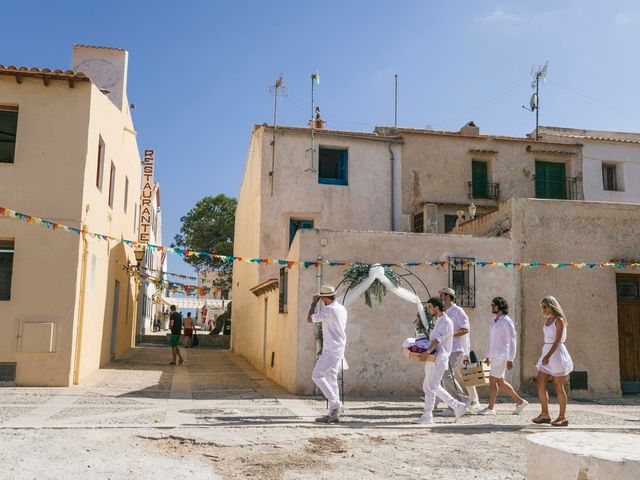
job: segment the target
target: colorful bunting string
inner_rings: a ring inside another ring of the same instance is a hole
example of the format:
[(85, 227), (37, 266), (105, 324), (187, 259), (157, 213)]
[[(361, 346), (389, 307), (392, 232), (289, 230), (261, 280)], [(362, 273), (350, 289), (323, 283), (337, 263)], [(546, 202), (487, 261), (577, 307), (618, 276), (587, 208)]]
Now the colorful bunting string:
[[(147, 248), (155, 251), (166, 252), (186, 257), (195, 256), (201, 258), (219, 259), (228, 262), (243, 262), (268, 265), (277, 265), (289, 267), (302, 266), (306, 268), (323, 265), (328, 266), (347, 266), (366, 262), (325, 260), (317, 261), (297, 261), (282, 259), (258, 258), (221, 255), (211, 252), (203, 252), (151, 244), (142, 244), (136, 241), (119, 238), (97, 233), (85, 232), (88, 237), (101, 240), (121, 242), (135, 249), (140, 248)], [(636, 267), (640, 267), (640, 260), (619, 260), (601, 263), (594, 262), (588, 263), (576, 263), (572, 262), (560, 263), (532, 262), (492, 262), (475, 259), (463, 260), (451, 260), (419, 261), (388, 263), (380, 263), (384, 266), (398, 265), (402, 267), (430, 266), (439, 267), (444, 267), (450, 264), (458, 266), (500, 267), (521, 269), (538, 268), (577, 268), (582, 269), (611, 268), (624, 269)], [(62, 230), (77, 235), (82, 233), (80, 229), (68, 226), (22, 213), (6, 208), (0, 207), (0, 216), (15, 218), (34, 224), (38, 224), (52, 230)], [(199, 287), (191, 285), (176, 284), (185, 287), (198, 289)], [(183, 278), (187, 276), (176, 275)]]

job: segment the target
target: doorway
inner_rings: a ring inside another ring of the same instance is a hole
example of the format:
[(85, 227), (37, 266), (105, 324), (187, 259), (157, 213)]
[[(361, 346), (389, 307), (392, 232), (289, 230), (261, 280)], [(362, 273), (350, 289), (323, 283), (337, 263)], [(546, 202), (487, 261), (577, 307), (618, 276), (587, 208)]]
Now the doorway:
[(626, 274), (616, 274), (618, 321), (619, 354), (621, 387), (622, 393), (632, 394), (640, 393), (640, 275)]
[(114, 295), (112, 315), (111, 343), (110, 347), (110, 351), (111, 359), (115, 359), (116, 351), (117, 330), (118, 316), (119, 301), (120, 289), (120, 282), (115, 279)]

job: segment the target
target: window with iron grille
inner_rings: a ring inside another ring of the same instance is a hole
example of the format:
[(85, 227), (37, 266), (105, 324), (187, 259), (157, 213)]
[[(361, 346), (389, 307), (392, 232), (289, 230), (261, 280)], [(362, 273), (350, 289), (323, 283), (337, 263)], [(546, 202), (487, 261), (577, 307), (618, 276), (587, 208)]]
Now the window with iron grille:
[(455, 290), (456, 294), (455, 302), (460, 306), (475, 308), (475, 286), (476, 282), (475, 273), (475, 258), (467, 257), (448, 257), (449, 265), (449, 287)]
[(287, 306), (288, 274), (288, 267), (281, 267), (279, 274), (279, 310), (278, 308), (279, 313), (287, 313)]
[(413, 215), (413, 230), (411, 230), (415, 233), (423, 233), (424, 231), (424, 212), (420, 212)]

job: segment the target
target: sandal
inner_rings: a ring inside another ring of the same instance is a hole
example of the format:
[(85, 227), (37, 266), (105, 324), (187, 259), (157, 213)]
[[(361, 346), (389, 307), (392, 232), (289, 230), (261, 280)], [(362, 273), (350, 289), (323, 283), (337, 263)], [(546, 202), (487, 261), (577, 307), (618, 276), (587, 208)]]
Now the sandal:
[(551, 419), (549, 415), (547, 414), (541, 413), (531, 421), (536, 424), (547, 424), (551, 423)]
[(552, 426), (559, 427), (565, 427), (569, 425), (569, 423), (567, 419), (563, 417), (558, 417), (557, 419), (552, 422), (551, 423)]

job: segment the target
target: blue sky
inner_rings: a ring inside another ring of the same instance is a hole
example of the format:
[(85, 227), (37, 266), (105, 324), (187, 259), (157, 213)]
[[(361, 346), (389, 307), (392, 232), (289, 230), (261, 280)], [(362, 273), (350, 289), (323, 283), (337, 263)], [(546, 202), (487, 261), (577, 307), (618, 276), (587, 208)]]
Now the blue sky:
[[(455, 130), (471, 119), (486, 133), (523, 136), (534, 128), (534, 115), (520, 108), (530, 100), (530, 69), (549, 60), (548, 82), (542, 86), (540, 106), (541, 125), (639, 132), (638, 89), (640, 70), (640, 3), (633, 1), (418, 1), (261, 1), (257, 0), (168, 2), (164, 1), (0, 1), (0, 64), (69, 69), (72, 43), (120, 47), (129, 51), (129, 101), (135, 104), (134, 121), (139, 134), (139, 147), (156, 149), (157, 179), (161, 184), (165, 243), (169, 244), (180, 227), (179, 219), (204, 195), (238, 195), (252, 125), (272, 120), (273, 100), (267, 88), (282, 73), (290, 95), (280, 102), (279, 124), (304, 125), (310, 112), (310, 74), (319, 69), (322, 83), (316, 88), (316, 99), (329, 128), (370, 132), (375, 125), (393, 124), (394, 74), (399, 76), (399, 126)], [(171, 257), (168, 270), (184, 273), (192, 272), (179, 258)]]

